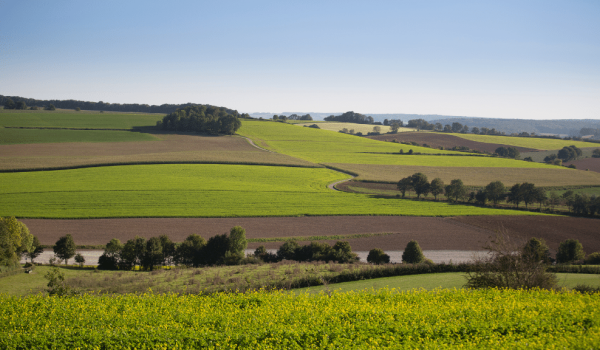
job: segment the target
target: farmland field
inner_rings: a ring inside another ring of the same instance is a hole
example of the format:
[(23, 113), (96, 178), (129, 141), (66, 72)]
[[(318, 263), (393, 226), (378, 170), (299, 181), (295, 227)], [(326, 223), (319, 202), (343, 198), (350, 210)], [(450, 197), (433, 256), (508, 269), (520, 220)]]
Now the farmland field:
[(42, 127), (65, 128), (86, 128), (109, 129), (130, 129), (134, 127), (150, 126), (154, 126), (158, 120), (162, 120), (165, 114), (125, 113), (115, 112), (85, 111), (79, 111), (59, 109), (52, 111), (39, 110), (35, 111), (29, 110), (8, 110), (0, 109), (0, 126), (21, 127)]
[[(309, 162), (278, 153), (264, 151), (251, 146), (245, 139), (235, 136), (225, 136), (217, 137), (188, 134), (154, 134), (156, 141), (133, 142), (124, 143), (116, 142), (92, 143), (87, 142), (77, 143), (64, 143), (9, 145), (0, 145), (0, 170), (19, 169), (36, 169), (70, 167), (90, 165), (115, 164), (181, 162), (203, 162), (226, 163), (255, 164), (271, 164), (309, 166), (316, 166)], [(104, 133), (113, 133), (110, 131), (97, 131)], [(152, 136), (148, 134), (130, 133), (135, 134)], [(47, 131), (45, 130), (31, 130), (35, 131)]]
[[(357, 179), (362, 180), (397, 182), (402, 178), (421, 171), (430, 180), (439, 177), (448, 185), (452, 179), (461, 179), (465, 185), (474, 186), (484, 186), (493, 181), (501, 181), (506, 185), (512, 185), (516, 183), (529, 182), (533, 183), (537, 186), (567, 186), (600, 185), (600, 174), (588, 171), (575, 170), (562, 167), (542, 168), (493, 167), (475, 166), (470, 167), (450, 166), (431, 166), (368, 164), (349, 164), (325, 163), (329, 166), (359, 174)], [(442, 158), (463, 158), (461, 157), (438, 157)], [(489, 159), (493, 161), (502, 159)]]
[[(360, 132), (365, 135), (370, 132), (372, 132), (375, 125), (367, 124), (348, 123), (338, 122), (326, 122), (318, 124), (320, 129), (325, 130), (338, 132), (345, 128), (349, 130), (354, 130), (354, 134)], [(381, 133), (386, 133), (391, 130), (391, 126), (382, 125), (378, 125)], [(406, 132), (415, 131), (415, 129), (401, 127), (403, 128), (399, 128), (398, 132)], [(315, 124), (312, 122), (307, 122), (302, 124), (298, 123), (294, 125), (300, 126), (309, 125)]]
[(458, 134), (450, 134), (473, 141), (488, 143), (499, 144), (543, 150), (557, 150), (567, 146), (574, 145), (580, 148), (592, 147), (595, 145), (588, 142), (569, 140), (552, 139), (529, 137), (520, 137), (504, 136), (488, 135), (462, 134), (456, 133)]
[(348, 176), (326, 169), (231, 165), (136, 165), (67, 170), (11, 173), (0, 174), (0, 216), (11, 216), (35, 218), (91, 218), (114, 217), (224, 217), (322, 215), (404, 215), (443, 216), (466, 215), (518, 215), (523, 213), (509, 210), (488, 209), (441, 203), (408, 201), (332, 191), (327, 188), (328, 183), (343, 179)]
[(52, 143), (63, 143), (84, 142), (88, 143), (109, 142), (155, 141), (157, 138), (150, 134), (137, 132), (125, 131), (89, 130), (42, 129), (27, 129), (5, 128), (0, 127), (0, 145), (19, 144)]
[(6, 348), (134, 348), (197, 348), (201, 347), (224, 348), (372, 348), (383, 349), (403, 347), (412, 348), (520, 348), (600, 348), (600, 295), (585, 295), (572, 292), (534, 291), (464, 290), (446, 290), (402, 292), (388, 289), (355, 293), (299, 294), (285, 292), (200, 295), (153, 294), (113, 296), (84, 296), (73, 298), (55, 298), (38, 295), (26, 297), (3, 297), (0, 310), (4, 320), (0, 325), (0, 346)]

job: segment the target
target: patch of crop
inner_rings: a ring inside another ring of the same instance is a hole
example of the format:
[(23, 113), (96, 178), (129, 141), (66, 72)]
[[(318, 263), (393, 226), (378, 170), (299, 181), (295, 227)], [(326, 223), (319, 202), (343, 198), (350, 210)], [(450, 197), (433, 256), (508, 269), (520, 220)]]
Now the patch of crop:
[(379, 349), (404, 348), (454, 348), (463, 346), (477, 348), (600, 348), (600, 296), (573, 292), (489, 290), (446, 290), (401, 292), (391, 289), (354, 293), (298, 294), (283, 292), (253, 292), (242, 294), (188, 295), (143, 293), (135, 295), (113, 296), (47, 297), (40, 295), (25, 297), (3, 297), (0, 309), (4, 322), (0, 323), (0, 347), (7, 348), (210, 348), (375, 348)]
[[(420, 172), (426, 175), (430, 181), (435, 178), (439, 177), (448, 185), (452, 179), (461, 179), (465, 185), (474, 186), (484, 186), (494, 181), (502, 181), (506, 186), (518, 183), (529, 182), (539, 186), (587, 186), (600, 184), (600, 174), (595, 172), (574, 170), (562, 167), (540, 168), (496, 167), (485, 167), (481, 166), (463, 167), (458, 166), (454, 167), (441, 165), (431, 166), (368, 164), (342, 164), (332, 163), (326, 165), (354, 173), (360, 174), (357, 179), (373, 181), (397, 182), (402, 178)], [(504, 159), (491, 158), (492, 161)], [(451, 157), (438, 157), (442, 159)]]
[(386, 215), (427, 216), (484, 215), (523, 215), (521, 211), (503, 210), (425, 201), (418, 202), (393, 198), (384, 198), (328, 190), (327, 184), (344, 179), (346, 175), (325, 168), (301, 168), (266, 166), (220, 165), (150, 165), (120, 166), (52, 171), (43, 171), (0, 174), (0, 216), (14, 216), (25, 218), (177, 217), (247, 217), (270, 216), (337, 215)]
[(487, 143), (500, 144), (544, 150), (557, 150), (567, 146), (574, 145), (580, 148), (593, 147), (594, 144), (586, 142), (570, 140), (566, 140), (546, 138), (526, 137), (499, 136), (495, 135), (488, 135), (466, 134), (458, 133), (453, 135), (470, 140)]
[(0, 128), (0, 145), (17, 144), (54, 143), (89, 142), (89, 143), (108, 142), (154, 141), (158, 139), (150, 134), (136, 132), (126, 131), (90, 130), (43, 129), (30, 129)]
[(158, 120), (162, 120), (163, 114), (127, 113), (91, 111), (58, 110), (52, 111), (39, 110), (35, 111), (23, 110), (8, 110), (0, 109), (0, 126), (25, 127), (51, 127), (74, 128), (124, 129), (130, 129), (134, 127), (150, 126), (154, 126)]

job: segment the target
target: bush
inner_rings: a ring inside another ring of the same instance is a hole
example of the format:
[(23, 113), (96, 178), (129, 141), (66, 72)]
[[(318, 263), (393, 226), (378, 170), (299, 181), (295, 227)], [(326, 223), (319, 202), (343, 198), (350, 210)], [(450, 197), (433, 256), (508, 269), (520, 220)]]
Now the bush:
[(117, 257), (115, 256), (108, 256), (106, 252), (99, 257), (98, 264), (97, 268), (100, 270), (117, 270), (119, 267), (119, 262)]
[(425, 258), (421, 249), (417, 241), (411, 240), (407, 245), (402, 255), (402, 261), (406, 263), (416, 264), (424, 262)]
[(600, 265), (600, 252), (595, 252), (590, 254), (585, 258), (585, 262), (586, 264), (595, 265)]
[(546, 271), (547, 265), (535, 258), (535, 254), (528, 252), (535, 250), (530, 248), (530, 242), (524, 247), (517, 242), (513, 241), (506, 233), (502, 233), (497, 234), (485, 248), (489, 253), (488, 255), (478, 258), (475, 262), (472, 268), (468, 273), (466, 287), (469, 288), (495, 288), (528, 289), (533, 288), (552, 289), (556, 287), (557, 280), (555, 275)]
[(56, 109), (54, 105), (52, 104), (49, 105), (44, 108), (45, 110), (49, 110), (54, 111)]
[(573, 239), (569, 239), (560, 243), (557, 254), (556, 255), (556, 259), (558, 263), (569, 263), (574, 261), (581, 260), (585, 258), (585, 254), (583, 248), (581, 244), (578, 240)]
[(389, 255), (384, 253), (384, 251), (378, 248), (373, 248), (375, 249), (370, 250), (368, 255), (367, 258), (367, 262), (374, 264), (380, 264), (389, 263), (390, 261), (390, 257)]

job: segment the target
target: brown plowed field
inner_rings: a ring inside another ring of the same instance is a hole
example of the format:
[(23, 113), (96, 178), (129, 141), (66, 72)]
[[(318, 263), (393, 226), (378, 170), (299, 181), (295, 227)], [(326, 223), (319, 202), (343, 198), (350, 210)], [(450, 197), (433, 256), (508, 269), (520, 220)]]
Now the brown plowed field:
[(584, 170), (589, 169), (589, 171), (592, 171), (600, 173), (600, 158), (587, 158), (585, 159), (577, 160), (569, 162), (564, 163), (564, 165), (569, 165), (573, 164), (577, 167), (576, 168), (580, 170)]
[[(390, 134), (386, 134), (374, 136), (368, 136), (368, 138), (383, 141), (391, 141), (395, 140), (399, 142), (415, 142), (421, 145), (425, 143), (434, 148), (438, 148), (442, 146), (446, 149), (450, 149), (456, 146), (456, 147), (465, 146), (472, 150), (477, 150), (483, 152), (493, 153), (500, 146), (508, 147), (507, 145), (486, 143), (478, 142), (465, 139), (453, 135), (425, 132), (402, 132), (404, 133)], [(521, 152), (529, 152), (535, 149), (520, 147), (515, 147)]]
[[(352, 239), (348, 240), (355, 251), (367, 251), (373, 248), (380, 248), (386, 250), (401, 250), (412, 239), (417, 240), (422, 248), (428, 250), (480, 250), (490, 236), (496, 230), (504, 226), (511, 234), (545, 238), (552, 249), (556, 249), (560, 242), (568, 238), (578, 238), (587, 252), (600, 251), (599, 227), (600, 220), (593, 219), (562, 217), (509, 217), (487, 216), (450, 218), (382, 216), (378, 217), (348, 216), (327, 216), (321, 217), (230, 218), (174, 218), (63, 220), (26, 219), (22, 220), (40, 240), (42, 244), (52, 244), (65, 234), (72, 234), (77, 245), (98, 245), (105, 244), (113, 238), (118, 238), (123, 242), (138, 235), (146, 238), (166, 234), (174, 241), (180, 242), (193, 233), (199, 234), (206, 238), (229, 231), (231, 227), (238, 225), (244, 227), (248, 238), (339, 235), (369, 233), (396, 233), (391, 235)], [(282, 243), (276, 242), (268, 243), (253, 243), (248, 246), (252, 249), (264, 244), (268, 248), (278, 248)]]
[(218, 162), (261, 163), (295, 165), (315, 165), (305, 161), (281, 154), (263, 151), (252, 146), (245, 139), (235, 136), (223, 136), (217, 137), (186, 134), (157, 134), (161, 141), (97, 143), (57, 143), (0, 145), (0, 169), (29, 169), (79, 166), (84, 165), (143, 162)]
[(570, 217), (532, 216), (528, 217), (512, 216), (480, 216), (476, 217), (457, 217), (452, 220), (475, 226), (488, 230), (498, 230), (503, 228), (511, 235), (515, 235), (522, 236), (526, 238), (534, 237), (543, 238), (547, 242), (550, 249), (556, 250), (561, 242), (567, 239), (577, 239), (582, 243), (583, 247), (587, 254), (598, 251), (600, 251), (600, 219)]

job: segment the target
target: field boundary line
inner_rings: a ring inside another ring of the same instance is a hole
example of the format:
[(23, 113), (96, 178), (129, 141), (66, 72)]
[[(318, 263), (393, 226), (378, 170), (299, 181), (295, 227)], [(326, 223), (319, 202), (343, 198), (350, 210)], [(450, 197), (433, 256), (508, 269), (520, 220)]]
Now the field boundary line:
[(274, 151), (268, 150), (257, 145), (249, 138), (244, 136), (238, 135), (239, 137), (243, 138), (252, 146), (260, 150), (265, 151), (271, 153), (279, 153)]
[(64, 170), (70, 170), (88, 168), (120, 166), (143, 165), (175, 165), (179, 164), (184, 165), (188, 164), (209, 165), (240, 165), (263, 166), (288, 167), (305, 168), (322, 168), (324, 167), (317, 164), (313, 165), (287, 164), (267, 163), (242, 162), (212, 161), (175, 161), (171, 162), (167, 161), (161, 162), (152, 161), (148, 162), (135, 162), (113, 163), (106, 163), (82, 165), (58, 167), (38, 168), (14, 169), (0, 169), (0, 173), (9, 173), (30, 172)]

